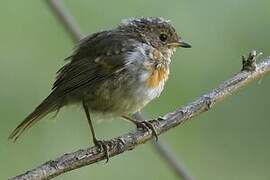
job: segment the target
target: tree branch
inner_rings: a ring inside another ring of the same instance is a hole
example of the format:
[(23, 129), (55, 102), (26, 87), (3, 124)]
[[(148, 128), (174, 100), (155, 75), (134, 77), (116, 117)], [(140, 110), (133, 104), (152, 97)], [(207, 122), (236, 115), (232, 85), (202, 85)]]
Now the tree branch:
[[(154, 148), (160, 157), (162, 157), (165, 163), (169, 166), (171, 171), (172, 171), (177, 175), (179, 179), (184, 180), (192, 180), (194, 179), (186, 168), (180, 162), (175, 159), (177, 159), (175, 155), (172, 151), (170, 151), (169, 147), (161, 141), (162, 140), (157, 141), (154, 139), (152, 139), (151, 142)], [(141, 112), (137, 112), (132, 116), (136, 119), (140, 121), (145, 121)]]
[(83, 38), (83, 34), (82, 34), (80, 29), (78, 25), (76, 23), (73, 18), (66, 10), (62, 4), (60, 0), (45, 0), (46, 4), (52, 9), (52, 11), (56, 16), (59, 20), (60, 24), (61, 22), (63, 26), (64, 26), (66, 31), (70, 34), (70, 36), (75, 43), (77, 43), (79, 40)]
[[(162, 117), (155, 120), (151, 121), (155, 128), (158, 134), (162, 134), (172, 128), (179, 125), (188, 120), (208, 110), (218, 102), (235, 92), (241, 87), (246, 85), (270, 72), (270, 58), (265, 59), (257, 65), (255, 61), (256, 53), (252, 52), (247, 59), (243, 59), (243, 64), (242, 71), (238, 73), (231, 78), (221, 83), (218, 87), (203, 95), (194, 101), (185, 106), (179, 108), (173, 112), (169, 113)], [(105, 153), (95, 146), (86, 149), (82, 149), (75, 152), (65, 154), (54, 160), (49, 161), (38, 167), (18, 176), (11, 178), (11, 180), (34, 179), (50, 179), (68, 171), (92, 164), (105, 159)], [(110, 157), (112, 157), (133, 149), (139, 145), (144, 143), (153, 138), (152, 134), (138, 128), (137, 130), (123, 135), (108, 141), (108, 148)]]

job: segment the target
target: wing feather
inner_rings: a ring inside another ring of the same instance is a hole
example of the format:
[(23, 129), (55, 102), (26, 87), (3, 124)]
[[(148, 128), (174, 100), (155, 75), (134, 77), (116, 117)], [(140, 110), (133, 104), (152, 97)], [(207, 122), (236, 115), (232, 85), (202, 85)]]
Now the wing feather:
[(95, 34), (84, 39), (79, 45), (74, 53), (70, 58), (70, 62), (69, 62), (59, 70), (57, 77), (52, 89), (61, 93), (66, 94), (73, 91), (85, 86), (90, 86), (95, 83), (105, 80), (109, 77), (114, 75), (115, 72), (119, 72), (125, 68), (126, 64), (125, 58), (127, 52), (134, 51), (137, 42), (131, 38), (130, 39), (127, 33), (103, 31)]

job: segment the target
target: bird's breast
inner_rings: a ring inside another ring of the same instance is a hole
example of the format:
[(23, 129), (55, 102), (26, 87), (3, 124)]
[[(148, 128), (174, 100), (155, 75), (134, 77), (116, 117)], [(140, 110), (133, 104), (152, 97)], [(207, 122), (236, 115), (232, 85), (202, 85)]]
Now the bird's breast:
[(150, 69), (149, 71), (149, 75), (148, 78), (147, 78), (145, 83), (146, 87), (150, 88), (154, 88), (158, 87), (161, 83), (163, 84), (168, 78), (169, 73), (169, 69), (165, 67), (161, 66), (160, 66), (155, 68), (155, 67)]

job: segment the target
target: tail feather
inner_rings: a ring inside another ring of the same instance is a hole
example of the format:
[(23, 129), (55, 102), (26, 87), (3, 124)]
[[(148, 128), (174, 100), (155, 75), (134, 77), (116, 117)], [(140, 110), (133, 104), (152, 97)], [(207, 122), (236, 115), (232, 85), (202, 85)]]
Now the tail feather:
[(15, 141), (20, 137), (23, 132), (31, 127), (37, 122), (45, 116), (51, 112), (58, 110), (61, 108), (61, 100), (56, 96), (54, 92), (52, 92), (41, 104), (20, 123), (13, 131), (8, 138), (9, 139), (13, 139), (13, 141)]

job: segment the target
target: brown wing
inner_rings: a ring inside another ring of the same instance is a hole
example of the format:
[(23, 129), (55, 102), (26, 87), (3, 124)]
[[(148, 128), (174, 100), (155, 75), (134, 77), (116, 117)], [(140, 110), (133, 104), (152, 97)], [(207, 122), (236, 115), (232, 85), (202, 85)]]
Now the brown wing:
[(86, 38), (80, 42), (78, 47), (74, 54), (70, 57), (69, 57), (71, 61), (59, 70), (57, 78), (54, 84), (52, 89), (63, 95), (75, 90), (84, 86), (88, 86), (98, 81), (101, 81), (112, 75), (116, 72), (121, 71), (125, 66), (125, 60), (124, 62), (125, 54), (129, 51), (133, 51), (135, 47), (134, 44), (136, 41), (130, 38), (128, 34), (117, 31), (104, 31), (92, 35)]
[(101, 81), (114, 74), (115, 72), (120, 71), (125, 68), (125, 63), (123, 60), (126, 52), (134, 50), (134, 41), (128, 34), (114, 31), (115, 32), (102, 31), (86, 38), (80, 42), (77, 49), (73, 55), (67, 59), (72, 60), (59, 70), (58, 75), (52, 89), (54, 89), (49, 96), (31, 113), (20, 123), (10, 135), (8, 139), (14, 139), (14, 141), (27, 129), (29, 128), (50, 112), (59, 110), (64, 105), (63, 101), (65, 101), (65, 95), (84, 86), (90, 86), (95, 83)]

